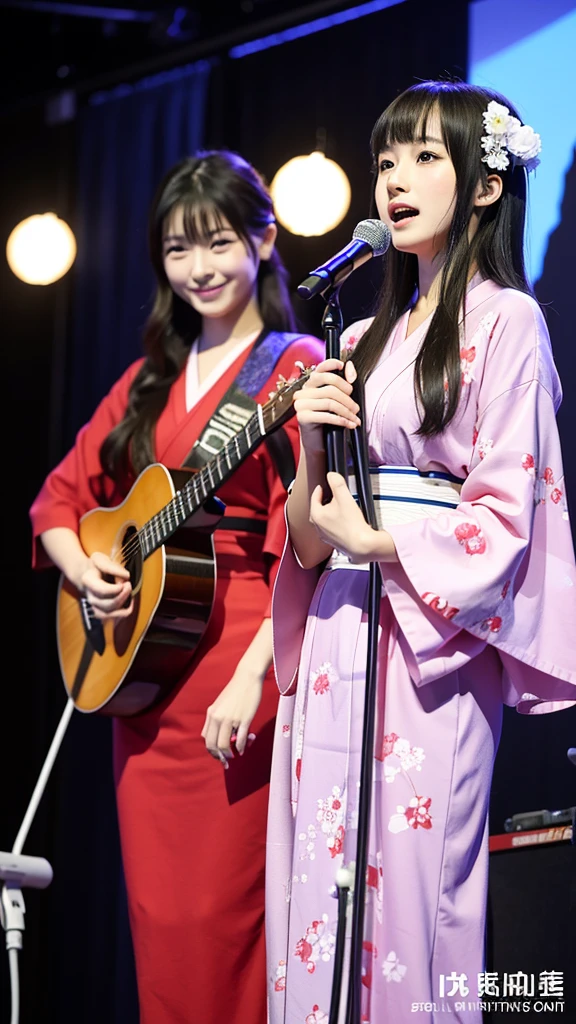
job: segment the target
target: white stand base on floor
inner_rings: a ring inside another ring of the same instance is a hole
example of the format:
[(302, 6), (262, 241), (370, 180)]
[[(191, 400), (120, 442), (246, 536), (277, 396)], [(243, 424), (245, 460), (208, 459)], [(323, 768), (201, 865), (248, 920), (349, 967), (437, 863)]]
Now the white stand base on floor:
[(0, 878), (3, 882), (0, 899), (0, 921), (6, 933), (6, 947), (8, 951), (11, 989), (11, 1024), (19, 1024), (20, 998), (18, 964), (18, 955), (23, 947), (25, 904), (22, 892), (23, 887), (45, 888), (51, 883), (53, 875), (51, 866), (45, 858), (22, 855), (21, 852), (37, 810), (74, 708), (74, 702), (69, 698), (57, 728), (11, 852), (0, 852)]

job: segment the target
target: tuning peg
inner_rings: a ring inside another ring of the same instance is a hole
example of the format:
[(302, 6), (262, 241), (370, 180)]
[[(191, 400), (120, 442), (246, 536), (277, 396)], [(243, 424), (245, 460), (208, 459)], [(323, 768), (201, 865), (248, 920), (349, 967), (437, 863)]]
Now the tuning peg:
[(275, 398), (276, 394), (276, 391), (272, 391), (268, 393), (269, 400)]
[(301, 374), (305, 372), (305, 367), (302, 361), (298, 360), (295, 363), (296, 368), (300, 371)]

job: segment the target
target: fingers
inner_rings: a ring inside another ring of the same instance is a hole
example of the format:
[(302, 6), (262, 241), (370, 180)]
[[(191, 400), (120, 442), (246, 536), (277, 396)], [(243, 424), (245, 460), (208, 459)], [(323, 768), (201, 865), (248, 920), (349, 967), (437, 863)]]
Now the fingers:
[(95, 618), (103, 621), (105, 620), (118, 621), (129, 617), (134, 612), (134, 602), (130, 598), (130, 591), (128, 590), (127, 595), (121, 607), (115, 607), (115, 602), (105, 601), (93, 597), (87, 590), (85, 597), (90, 613)]
[[(126, 568), (103, 553), (95, 552), (91, 556), (86, 569), (81, 579), (81, 586), (85, 596), (91, 606), (96, 618), (122, 619), (130, 615), (133, 609), (133, 604), (131, 600), (132, 590), (129, 573)], [(103, 576), (114, 577), (113, 582)]]
[(248, 740), (249, 734), (249, 723), (245, 722), (240, 724), (237, 731), (235, 741), (235, 748), (240, 755), (244, 754)]
[[(321, 387), (331, 385), (343, 393), (349, 395), (352, 390), (352, 384), (340, 374), (334, 372), (329, 370), (324, 370), (317, 368), (310, 376), (306, 384), (302, 387), (301, 392), (306, 392)], [(319, 365), (323, 367), (337, 363), (340, 370), (344, 365), (341, 361), (333, 360), (329, 360)]]
[(316, 365), (312, 374), (311, 377), (318, 373), (342, 370), (344, 363), (341, 359), (335, 358), (329, 358), (322, 361)]
[(228, 760), (234, 757), (231, 741), (233, 733), (236, 733), (235, 746), (239, 753), (243, 753), (245, 748), (248, 734), (248, 725), (243, 723), (239, 725), (229, 718), (220, 719), (214, 712), (211, 706), (207, 712), (206, 720), (201, 735), (204, 739), (207, 751), (216, 759), (220, 761), (224, 767), (228, 769)]
[(350, 493), (345, 478), (340, 474), (330, 470), (326, 475), (326, 480), (334, 496), (339, 489), (342, 493), (344, 489), (348, 495)]
[(91, 607), (96, 619), (111, 618), (115, 620), (128, 617), (133, 611), (131, 583), (115, 584), (108, 584), (95, 574), (89, 572), (84, 575), (82, 581), (84, 594)]
[(311, 523), (318, 528), (322, 529), (326, 522), (326, 516), (333, 508), (333, 515), (340, 519), (345, 510), (345, 505), (341, 503), (349, 499), (355, 504), (345, 479), (342, 475), (335, 472), (328, 472), (326, 476), (327, 483), (332, 493), (330, 501), (325, 504), (323, 487), (319, 485), (312, 491), (310, 499), (310, 509), (309, 518)]
[(101, 552), (95, 552), (90, 556), (93, 564), (100, 572), (106, 575), (111, 575), (121, 580), (129, 580), (130, 577), (129, 572), (122, 564), (113, 560), (107, 555)]
[(130, 582), (110, 583), (102, 579), (96, 570), (88, 569), (82, 578), (82, 587), (88, 599), (94, 606), (107, 613), (122, 608), (129, 599), (132, 591)]
[(322, 508), (323, 490), (322, 486), (318, 484), (311, 493), (310, 500), (309, 519), (312, 524), (317, 526), (318, 515)]
[(236, 724), (230, 719), (219, 720), (208, 708), (207, 716), (201, 735), (205, 742), (207, 752), (217, 760), (221, 762), (224, 768), (228, 768), (228, 760), (233, 759), (236, 753), (241, 756), (245, 753), (246, 749), (255, 739), (255, 733), (249, 733), (250, 721), (246, 721)]
[(213, 757), (221, 762), (225, 768), (229, 767), (224, 752), (219, 751), (218, 743), (218, 739), (220, 727), (220, 722), (213, 716), (211, 708), (208, 708), (206, 719), (201, 735), (205, 742), (206, 748), (208, 752)]
[(300, 424), (318, 423), (325, 423), (348, 427), (352, 429), (360, 424), (360, 420), (357, 414), (359, 410), (358, 404), (348, 395), (330, 385), (305, 392), (303, 388), (294, 402), (295, 410)]
[(130, 592), (129, 589), (121, 607), (109, 606), (109, 602), (101, 602), (97, 603), (89, 597), (87, 599), (89, 602), (95, 618), (101, 620), (111, 620), (115, 622), (130, 617), (134, 609), (134, 603), (130, 598)]
[(226, 759), (230, 759), (234, 756), (231, 745), (231, 739), (232, 733), (236, 731), (236, 726), (231, 720), (226, 720), (221, 723), (218, 733), (217, 746), (219, 754), (224, 756)]
[(351, 385), (355, 382), (357, 378), (357, 372), (355, 366), (351, 360), (347, 360), (344, 369), (345, 378)]

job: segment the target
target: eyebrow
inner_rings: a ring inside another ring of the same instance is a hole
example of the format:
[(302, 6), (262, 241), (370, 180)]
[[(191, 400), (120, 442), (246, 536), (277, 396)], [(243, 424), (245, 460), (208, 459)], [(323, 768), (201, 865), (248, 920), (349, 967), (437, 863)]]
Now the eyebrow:
[[(444, 146), (445, 145), (444, 141), (435, 137), (428, 136), (425, 138), (421, 137), (412, 141), (412, 144), (426, 144), (430, 143)], [(389, 144), (384, 146), (380, 151), (383, 152), (392, 148), (397, 143), (391, 142)]]
[[(188, 241), (187, 236), (180, 234), (171, 234), (163, 236), (163, 241), (164, 243), (172, 241)], [(207, 237), (211, 237), (216, 234), (226, 231), (235, 231), (232, 227), (221, 226), (212, 230), (207, 233)]]

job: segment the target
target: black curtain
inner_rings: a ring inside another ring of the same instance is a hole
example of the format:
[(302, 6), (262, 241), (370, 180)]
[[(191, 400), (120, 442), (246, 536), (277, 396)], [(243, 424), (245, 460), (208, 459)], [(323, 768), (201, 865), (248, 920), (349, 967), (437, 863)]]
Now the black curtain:
[(204, 61), (93, 95), (79, 118), (76, 217), (78, 252), (73, 278), (72, 344), (66, 374), (68, 387), (64, 430), (67, 447), (71, 432), (80, 426), (128, 364), (142, 354), (141, 335), (153, 292), (153, 277), (148, 253), (147, 220), (151, 198), (163, 174), (178, 160), (194, 152), (204, 141), (206, 102), (210, 64)]
[[(468, 5), (464, 0), (447, 0), (439, 7), (424, 0), (407, 0), (391, 7), (290, 42), (223, 63), (214, 77), (226, 99), (220, 117), (208, 126), (215, 144), (224, 144), (240, 150), (269, 180), (289, 158), (316, 150), (319, 129), (325, 138), (325, 154), (341, 165), (351, 182), (352, 200), (348, 214), (339, 226), (321, 237), (304, 238), (279, 227), (278, 247), (290, 271), (293, 288), (314, 268), (350, 241), (356, 223), (370, 216), (371, 176), (370, 134), (379, 115), (397, 94), (420, 79), (452, 77), (467, 79)], [(379, 261), (375, 259), (356, 272), (342, 289), (341, 302), (345, 323), (371, 314), (382, 274)], [(322, 299), (305, 302), (294, 295), (295, 307), (302, 327), (321, 337)]]
[[(54, 631), (57, 573), (30, 573), (30, 537), (26, 528), (28, 507), (45, 474), (73, 443), (74, 434), (122, 371), (141, 353), (141, 329), (148, 311), (153, 286), (147, 247), (147, 214), (153, 191), (164, 172), (176, 161), (203, 145), (210, 64), (202, 61), (94, 96), (79, 112), (76, 122), (50, 129), (35, 117), (12, 129), (20, 149), (10, 155), (8, 182), (14, 205), (6, 223), (35, 211), (39, 203), (67, 218), (77, 236), (78, 256), (70, 276), (48, 289), (36, 290), (8, 278), (6, 293), (10, 323), (10, 370), (15, 386), (9, 411), (15, 461), (26, 483), (16, 499), (18, 530), (12, 579), (11, 637), (18, 663), (3, 711), (2, 776), (12, 780), (5, 790), (0, 819), (0, 848), (10, 850), (66, 700), (57, 659)], [(110, 720), (74, 712), (23, 853), (48, 857), (55, 877), (47, 891), (25, 890), (26, 928), (21, 958), (21, 1024), (137, 1024), (138, 1011), (113, 789)], [(0, 957), (0, 1020), (9, 1020), (7, 955)], [(36, 181), (40, 167), (47, 182), (40, 193)]]

